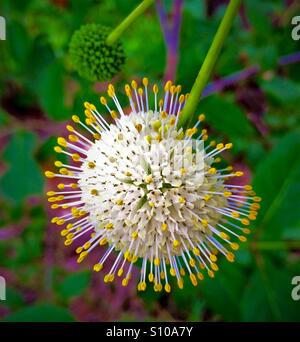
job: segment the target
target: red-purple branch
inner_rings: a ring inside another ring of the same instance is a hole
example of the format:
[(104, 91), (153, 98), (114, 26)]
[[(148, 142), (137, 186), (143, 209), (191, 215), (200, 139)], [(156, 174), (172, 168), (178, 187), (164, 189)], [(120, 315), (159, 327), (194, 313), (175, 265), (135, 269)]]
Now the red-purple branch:
[(0, 240), (7, 240), (17, 236), (27, 227), (30, 222), (30, 220), (26, 217), (18, 224), (13, 224), (4, 228), (0, 230)]
[(178, 61), (178, 56), (179, 40), (181, 23), (182, 13), (183, 0), (174, 0), (172, 10), (172, 14), (171, 21), (166, 13), (161, 0), (157, 0), (156, 3), (157, 12), (158, 14), (167, 50), (167, 57), (164, 78), (166, 81), (169, 80), (175, 81)]
[[(253, 66), (248, 68), (241, 71), (236, 72), (226, 77), (211, 83), (205, 88), (203, 92), (202, 97), (206, 97), (214, 93), (224, 90), (226, 87), (234, 85), (257, 74), (261, 71), (261, 66)], [(282, 66), (300, 62), (300, 51), (284, 56), (280, 57), (278, 61), (278, 66)]]

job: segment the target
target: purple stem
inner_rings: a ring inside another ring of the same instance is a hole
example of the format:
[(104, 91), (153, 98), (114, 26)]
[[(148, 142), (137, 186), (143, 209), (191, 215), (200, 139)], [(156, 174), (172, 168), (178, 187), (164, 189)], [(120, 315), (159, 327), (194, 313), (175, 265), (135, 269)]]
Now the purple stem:
[(284, 56), (280, 57), (278, 64), (282, 66), (286, 65), (300, 62), (300, 51)]
[(25, 222), (19, 225), (12, 225), (4, 228), (0, 230), (0, 240), (7, 240), (17, 236), (25, 229), (29, 222), (27, 219)]
[(241, 19), (243, 27), (247, 30), (250, 30), (251, 29), (251, 25), (248, 18), (246, 11), (245, 4), (242, 4), (239, 12)]
[(208, 86), (204, 89), (202, 97), (206, 97), (214, 93), (224, 90), (224, 88), (231, 86), (256, 74), (260, 71), (260, 67), (258, 66), (253, 66), (244, 70), (236, 72), (230, 75), (207, 85)]
[(294, 0), (285, 0), (285, 5), (288, 7), (294, 4), (294, 2), (297, 2)]
[(164, 78), (166, 80), (175, 80), (176, 76), (176, 72), (178, 61), (178, 55), (179, 39), (181, 23), (182, 13), (183, 0), (174, 0), (172, 11), (172, 20), (170, 21), (165, 11), (161, 0), (156, 0), (156, 6), (164, 38), (167, 50), (167, 58), (165, 71)]
[[(234, 85), (237, 83), (257, 74), (261, 71), (261, 66), (253, 66), (238, 72), (233, 73), (233, 74), (221, 79), (211, 83), (204, 89), (202, 97), (206, 97), (212, 94), (223, 90), (227, 87)], [(278, 65), (281, 66), (287, 65), (300, 62), (300, 52), (296, 52), (294, 53), (280, 57), (278, 61)]]
[(157, 0), (156, 3), (156, 7), (160, 22), (160, 23), (165, 40), (167, 43), (168, 27), (168, 19), (163, 6), (161, 0)]

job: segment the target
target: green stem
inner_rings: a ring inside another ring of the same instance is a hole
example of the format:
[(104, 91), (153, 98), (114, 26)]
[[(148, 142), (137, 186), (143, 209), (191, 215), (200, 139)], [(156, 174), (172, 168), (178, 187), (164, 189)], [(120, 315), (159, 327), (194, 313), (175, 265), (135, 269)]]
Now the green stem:
[(132, 22), (140, 16), (154, 1), (155, 0), (144, 0), (114, 29), (109, 35), (107, 38), (106, 43), (107, 45), (111, 45), (115, 43), (116, 41), (126, 29), (130, 26)]
[(212, 72), (226, 37), (229, 31), (233, 21), (241, 3), (241, 0), (231, 0), (226, 10), (225, 14), (219, 27), (214, 38), (210, 48), (203, 63), (198, 75), (192, 88), (189, 96), (182, 113), (180, 117), (179, 125), (183, 126), (187, 120), (192, 118), (193, 113), (195, 112), (203, 90), (207, 83)]

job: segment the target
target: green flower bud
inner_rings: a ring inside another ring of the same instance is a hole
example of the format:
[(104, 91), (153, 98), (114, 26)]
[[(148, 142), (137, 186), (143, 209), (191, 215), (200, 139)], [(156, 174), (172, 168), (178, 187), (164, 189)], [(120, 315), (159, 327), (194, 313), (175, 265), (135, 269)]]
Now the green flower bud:
[(71, 39), (69, 52), (71, 57), (74, 68), (79, 74), (79, 75), (88, 79), (93, 82), (98, 81), (105, 81), (109, 80), (120, 71), (125, 61), (125, 55), (123, 47), (121, 43), (117, 42), (110, 46), (106, 44), (106, 40), (112, 28), (93, 23), (84, 25), (74, 33)]

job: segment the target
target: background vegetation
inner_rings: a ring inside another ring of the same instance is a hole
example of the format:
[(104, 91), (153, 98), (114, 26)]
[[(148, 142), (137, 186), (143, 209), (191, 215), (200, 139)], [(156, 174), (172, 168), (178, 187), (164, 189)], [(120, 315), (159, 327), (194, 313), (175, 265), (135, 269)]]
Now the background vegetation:
[[(263, 198), (262, 209), (249, 240), (238, 253), (235, 264), (223, 262), (214, 280), (206, 279), (196, 288), (187, 284), (183, 290), (174, 290), (170, 295), (148, 291), (142, 294), (137, 293), (133, 281), (127, 289), (118, 285), (104, 286), (102, 277), (91, 272), (92, 257), (78, 267), (72, 248), (65, 248), (57, 228), (49, 223), (49, 210), (44, 193), (49, 186), (42, 175), (43, 170), (52, 166), (55, 156), (52, 149), (57, 135), (64, 134), (64, 126), (73, 113), (82, 114), (82, 103), (86, 100), (96, 103), (106, 84), (93, 84), (81, 78), (73, 71), (67, 52), (71, 34), (84, 23), (95, 22), (115, 27), (139, 2), (135, 0), (26, 0), (1, 0), (0, 13), (7, 21), (7, 40), (0, 42), (0, 273), (7, 281), (7, 300), (0, 303), (0, 319), (7, 321), (102, 321), (125, 320), (260, 321), (300, 320), (300, 303), (291, 299), (291, 279), (300, 273), (300, 55), (299, 43), (291, 39), (291, 18), (300, 13), (300, 1), (268, 0), (246, 0), (217, 65), (212, 83), (207, 88), (198, 112), (206, 112), (208, 130), (213, 137), (234, 143), (233, 153), (227, 156), (228, 161), (245, 171), (243, 182), (252, 182), (257, 193)], [(189, 91), (223, 13), (225, 0), (157, 1), (157, 3), (122, 36), (127, 58), (125, 69), (112, 80), (121, 93), (125, 82), (147, 76), (154, 83), (170, 77), (183, 86), (184, 91)]]

